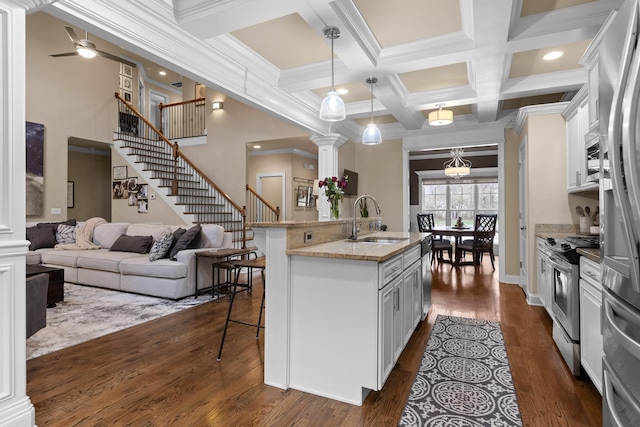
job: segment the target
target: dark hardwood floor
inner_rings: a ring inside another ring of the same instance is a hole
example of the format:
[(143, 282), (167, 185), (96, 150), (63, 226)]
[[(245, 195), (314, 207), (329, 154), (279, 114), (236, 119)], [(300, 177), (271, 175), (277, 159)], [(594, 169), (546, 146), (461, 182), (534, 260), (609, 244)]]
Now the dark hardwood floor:
[[(418, 368), (432, 326), (437, 313), (501, 321), (523, 422), (527, 426), (598, 426), (602, 424), (601, 397), (587, 377), (575, 378), (568, 371), (554, 345), (551, 336), (551, 321), (543, 308), (527, 306), (523, 292), (517, 285), (499, 284), (486, 256), (484, 264), (478, 273), (471, 267), (456, 269), (446, 264), (433, 269), (433, 307), (427, 319), (419, 325), (382, 391), (370, 393), (362, 408), (293, 390), (283, 390), (263, 385), (263, 333), (256, 341), (254, 329), (234, 324), (230, 326), (221, 362), (216, 359), (228, 303), (211, 302), (98, 339), (27, 361), (28, 393), (36, 409), (36, 422), (40, 426), (393, 426), (397, 424)], [(256, 321), (261, 297), (260, 288), (251, 296), (245, 293), (239, 295), (234, 306), (237, 317), (244, 315), (251, 321)]]

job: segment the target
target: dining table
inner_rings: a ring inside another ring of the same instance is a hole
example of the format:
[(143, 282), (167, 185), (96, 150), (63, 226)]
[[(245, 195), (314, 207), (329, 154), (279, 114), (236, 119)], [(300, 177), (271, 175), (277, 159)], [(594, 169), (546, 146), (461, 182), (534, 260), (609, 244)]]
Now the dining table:
[(474, 227), (470, 226), (435, 226), (431, 231), (434, 235), (450, 237), (450, 236), (454, 236), (454, 252), (455, 256), (453, 261), (442, 258), (437, 259), (439, 262), (450, 263), (455, 266), (466, 265), (466, 264), (473, 265), (473, 262), (464, 262), (460, 259), (460, 255), (456, 249), (458, 245), (462, 242), (463, 237), (474, 236)]

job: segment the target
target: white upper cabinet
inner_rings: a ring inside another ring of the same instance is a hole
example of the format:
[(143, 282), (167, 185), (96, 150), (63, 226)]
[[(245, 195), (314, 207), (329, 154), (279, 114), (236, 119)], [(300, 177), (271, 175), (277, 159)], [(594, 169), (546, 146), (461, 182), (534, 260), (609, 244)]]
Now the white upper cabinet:
[(589, 132), (590, 127), (589, 122), (590, 118), (589, 109), (588, 85), (584, 85), (582, 88), (575, 96), (563, 113), (566, 121), (567, 177), (567, 190), (571, 192), (597, 190), (598, 186), (597, 182), (587, 180), (588, 173), (587, 166), (587, 155), (586, 142), (585, 138)]

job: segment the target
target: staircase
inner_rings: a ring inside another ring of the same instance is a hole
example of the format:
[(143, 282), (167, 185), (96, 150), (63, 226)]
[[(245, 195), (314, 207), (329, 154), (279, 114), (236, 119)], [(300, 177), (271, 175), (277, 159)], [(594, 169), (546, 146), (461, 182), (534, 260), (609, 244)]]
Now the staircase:
[(201, 224), (218, 224), (233, 235), (234, 247), (243, 248), (247, 246), (247, 231), (245, 227), (245, 208), (232, 201), (227, 194), (214, 183), (181, 152), (177, 143), (170, 141), (132, 106), (116, 93), (119, 112), (119, 124), (118, 131), (114, 133), (114, 146), (117, 152), (130, 160), (130, 164), (157, 194), (165, 200), (186, 223)]

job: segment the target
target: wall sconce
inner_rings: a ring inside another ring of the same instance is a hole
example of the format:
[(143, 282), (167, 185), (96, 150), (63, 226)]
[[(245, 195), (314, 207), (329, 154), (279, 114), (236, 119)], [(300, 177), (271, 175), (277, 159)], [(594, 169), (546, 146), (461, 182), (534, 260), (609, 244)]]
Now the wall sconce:
[(212, 110), (214, 111), (219, 110), (223, 110), (223, 102), (221, 101), (214, 101), (212, 104)]

